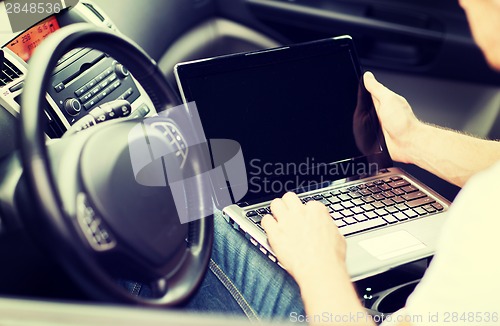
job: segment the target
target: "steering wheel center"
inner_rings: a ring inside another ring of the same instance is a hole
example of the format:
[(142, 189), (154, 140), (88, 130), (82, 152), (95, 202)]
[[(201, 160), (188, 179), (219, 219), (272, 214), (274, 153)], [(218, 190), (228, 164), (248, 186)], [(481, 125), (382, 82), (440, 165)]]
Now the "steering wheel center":
[[(168, 186), (154, 187), (142, 185), (137, 181), (132, 168), (128, 139), (129, 131), (137, 122), (130, 122), (111, 125), (96, 132), (88, 141), (83, 149), (80, 164), (80, 172), (83, 184), (90, 201), (101, 218), (108, 227), (110, 233), (119, 239), (126, 239), (127, 245), (137, 254), (148, 259), (151, 264), (160, 265), (171, 259), (181, 247), (185, 245), (188, 229), (187, 225), (180, 224), (172, 194)], [(172, 145), (159, 134), (154, 141), (168, 147)]]

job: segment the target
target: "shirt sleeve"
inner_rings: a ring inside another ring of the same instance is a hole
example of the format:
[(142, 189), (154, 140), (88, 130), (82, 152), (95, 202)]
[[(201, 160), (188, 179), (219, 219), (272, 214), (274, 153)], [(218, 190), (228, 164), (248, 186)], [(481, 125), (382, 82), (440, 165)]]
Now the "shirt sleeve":
[(500, 162), (496, 165), (472, 178), (461, 191), (450, 209), (437, 248), (435, 256), (424, 277), (407, 301), (405, 312), (407, 320), (413, 325), (440, 325), (444, 324), (467, 325), (500, 325), (500, 179)]

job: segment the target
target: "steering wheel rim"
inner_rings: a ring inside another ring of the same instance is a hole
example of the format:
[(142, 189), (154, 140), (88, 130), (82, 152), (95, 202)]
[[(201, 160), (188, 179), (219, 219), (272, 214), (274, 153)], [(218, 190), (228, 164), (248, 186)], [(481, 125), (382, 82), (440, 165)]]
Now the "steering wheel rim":
[[(159, 284), (167, 283), (169, 289), (163, 289), (161, 297), (145, 298), (132, 295), (118, 284), (95, 259), (86, 253), (78, 242), (72, 240), (74, 234), (57, 187), (45, 142), (42, 119), (47, 86), (59, 58), (70, 50), (76, 48), (91, 48), (106, 53), (129, 68), (133, 76), (144, 88), (158, 110), (180, 103), (176, 93), (171, 89), (154, 61), (142, 50), (130, 40), (89, 24), (76, 24), (64, 28), (53, 34), (42, 43), (31, 59), (23, 93), (20, 120), (20, 139), (22, 163), (27, 177), (28, 191), (36, 203), (41, 216), (30, 217), (25, 221), (27, 225), (36, 225), (37, 233), (42, 230), (43, 236), (38, 238), (56, 255), (72, 276), (76, 276), (78, 280), (90, 294), (100, 299), (154, 306), (170, 306), (180, 304), (192, 295), (201, 282), (209, 262), (213, 238), (213, 218), (202, 218), (189, 224), (189, 235), (192, 242), (187, 248), (182, 261)], [(191, 205), (202, 214), (211, 203), (204, 198)], [(194, 163), (190, 168), (196, 170), (198, 165)], [(62, 250), (61, 243), (67, 245)], [(199, 155), (196, 159), (203, 159)], [(194, 171), (201, 173), (205, 171)]]

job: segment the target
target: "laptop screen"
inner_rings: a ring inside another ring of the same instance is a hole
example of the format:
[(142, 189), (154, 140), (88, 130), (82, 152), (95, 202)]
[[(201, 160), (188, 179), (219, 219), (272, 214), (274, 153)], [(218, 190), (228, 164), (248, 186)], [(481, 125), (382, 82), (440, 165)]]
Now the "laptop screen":
[(204, 61), (179, 65), (177, 69), (183, 94), (187, 102), (195, 100), (207, 139), (219, 138), (236, 140), (241, 146), (245, 161), (249, 188), (243, 201), (250, 202), (268, 196), (273, 197), (292, 190), (304, 191), (325, 186), (332, 181), (358, 175), (372, 174), (381, 166), (372, 163), (374, 157), (383, 152), (384, 145), (380, 138), (380, 129), (373, 112), (373, 106), (370, 96), (360, 82), (360, 72), (350, 39), (329, 40), (244, 55), (235, 55)]

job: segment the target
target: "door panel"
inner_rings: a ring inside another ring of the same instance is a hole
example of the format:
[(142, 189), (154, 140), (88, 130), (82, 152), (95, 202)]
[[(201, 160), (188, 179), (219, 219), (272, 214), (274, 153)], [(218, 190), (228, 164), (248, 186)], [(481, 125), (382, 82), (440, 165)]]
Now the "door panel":
[[(431, 1), (405, 1), (387, 0), (383, 1), (355, 0), (240, 0), (240, 13), (231, 12), (227, 14), (243, 16), (241, 12), (247, 11), (256, 20), (282, 35), (291, 43), (300, 42), (350, 33), (354, 38), (364, 67), (374, 67), (415, 74), (495, 84), (500, 83), (500, 76), (490, 70), (480, 51), (474, 43), (468, 27), (465, 15), (455, 0)], [(219, 8), (223, 7), (229, 0), (219, 0)]]

